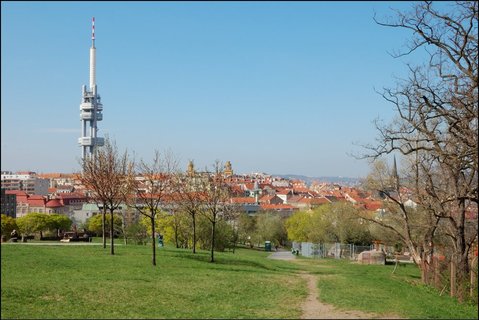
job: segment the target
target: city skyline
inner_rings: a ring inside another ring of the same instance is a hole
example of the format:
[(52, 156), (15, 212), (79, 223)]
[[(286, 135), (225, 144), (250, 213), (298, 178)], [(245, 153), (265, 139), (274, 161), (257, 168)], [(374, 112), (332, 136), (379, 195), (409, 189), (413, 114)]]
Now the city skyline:
[(296, 174), (314, 177), (321, 176), (362, 177), (370, 170), (367, 161), (354, 159), (350, 154), (362, 152), (354, 143), (373, 143), (376, 135), (372, 121), (377, 118), (389, 122), (394, 115), (392, 107), (375, 90), (394, 86), (395, 78), (407, 76), (406, 63), (420, 63), (424, 55), (420, 52), (395, 60), (388, 52), (401, 50), (411, 35), (405, 32), (379, 26), (373, 21), (374, 13), (380, 20), (395, 15), (390, 7), (409, 11), (412, 2), (379, 3), (279, 2), (240, 3), (232, 2), (207, 3), (123, 2), (114, 4), (102, 2), (29, 2), (2, 2), (2, 142), (2, 171), (78, 172), (81, 153), (77, 140), (80, 135), (79, 107), (82, 85), (88, 83), (91, 18), (96, 18), (97, 80), (103, 99), (103, 119), (99, 134), (112, 138), (120, 149), (134, 152), (136, 159), (150, 160), (155, 149), (170, 149), (179, 157), (181, 169), (192, 159), (200, 169), (217, 161), (231, 161), (235, 173), (265, 172), (273, 174)]

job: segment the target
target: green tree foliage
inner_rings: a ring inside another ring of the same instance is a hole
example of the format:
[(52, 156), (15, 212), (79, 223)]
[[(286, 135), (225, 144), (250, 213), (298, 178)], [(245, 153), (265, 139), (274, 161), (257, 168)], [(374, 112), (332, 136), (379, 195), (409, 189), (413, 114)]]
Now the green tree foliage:
[(173, 244), (178, 248), (189, 248), (192, 244), (192, 238), (193, 234), (191, 226), (191, 219), (189, 214), (179, 210), (169, 213), (161, 213), (160, 222), (158, 228), (160, 232), (164, 237), (164, 242)]
[(288, 238), (293, 241), (301, 242), (305, 242), (309, 241), (309, 227), (311, 223), (312, 218), (310, 212), (300, 211), (295, 213), (286, 220), (285, 225), (287, 232)]
[(18, 229), (15, 218), (13, 218), (4, 214), (1, 214), (1, 235), (5, 235), (5, 236), (9, 237), (11, 232), (15, 229), (15, 230)]
[(50, 214), (48, 215), (47, 216), (47, 221), (46, 225), (47, 229), (52, 230), (68, 230), (70, 229), (72, 224), (72, 220), (66, 216), (65, 215), (57, 214)]
[(17, 218), (17, 224), (22, 235), (23, 236), (31, 235), (36, 232), (42, 232), (48, 229), (49, 222), (46, 214), (40, 213), (30, 213), (22, 217)]
[(271, 241), (273, 245), (284, 245), (284, 243), (287, 239), (287, 235), (283, 220), (279, 215), (271, 213), (266, 213), (257, 215), (256, 226), (256, 230), (255, 239), (258, 243), (262, 243), (265, 241)]
[(136, 244), (146, 244), (148, 238), (148, 234), (147, 227), (145, 224), (140, 221), (138, 221), (128, 225), (126, 228), (127, 237), (128, 239), (132, 239)]
[(238, 219), (237, 226), (238, 241), (244, 244), (249, 243), (252, 247), (254, 243), (250, 241), (254, 237), (256, 228), (256, 219), (254, 216), (250, 216), (246, 213), (241, 213)]
[(310, 212), (297, 212), (287, 219), (285, 224), (289, 240), (318, 243), (325, 242), (332, 242), (351, 243), (359, 245), (370, 244), (373, 239), (369, 229), (369, 224), (367, 223), (357, 215), (358, 209), (354, 208), (351, 204), (338, 202), (338, 203), (323, 205)]
[[(224, 220), (219, 220), (216, 224), (215, 230), (214, 249), (216, 251), (223, 251), (228, 248), (231, 248), (233, 244), (232, 241), (234, 235), (232, 226)], [(199, 247), (204, 250), (211, 249), (212, 244), (211, 225), (210, 220), (203, 216), (200, 216), (198, 220), (198, 230), (197, 228), (198, 243)]]
[[(151, 236), (152, 232), (153, 232), (151, 223), (151, 219), (147, 216), (141, 216), (140, 220), (139, 220), (142, 225), (146, 228), (148, 234)], [(157, 232), (161, 233), (161, 230), (159, 230), (160, 224), (160, 220), (159, 222), (156, 218), (155, 221), (154, 228), (155, 226), (155, 232)], [(160, 213), (156, 214), (154, 215), (160, 215)]]
[[(98, 214), (94, 215), (88, 219), (87, 218), (86, 224), (88, 231), (90, 231), (98, 235), (103, 233), (102, 232), (103, 228), (102, 227), (102, 215)], [(114, 230), (114, 234), (117, 236), (121, 234), (122, 230), (122, 219), (121, 215), (117, 214), (113, 214), (114, 224), (113, 226)], [(108, 217), (106, 220), (106, 226), (105, 226), (107, 230), (111, 230), (110, 226), (111, 218)]]

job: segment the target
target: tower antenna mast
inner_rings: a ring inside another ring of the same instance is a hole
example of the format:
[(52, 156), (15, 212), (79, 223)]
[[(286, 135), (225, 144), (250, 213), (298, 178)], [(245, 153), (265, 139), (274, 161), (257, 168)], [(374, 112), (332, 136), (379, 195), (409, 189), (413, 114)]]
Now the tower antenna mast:
[(83, 161), (86, 157), (90, 157), (93, 155), (96, 148), (104, 145), (104, 138), (98, 136), (98, 130), (97, 123), (102, 120), (102, 111), (103, 109), (100, 96), (97, 91), (96, 78), (96, 59), (95, 36), (95, 19), (93, 16), (92, 21), (92, 45), (90, 49), (90, 66), (89, 70), (90, 76), (89, 91), (84, 84), (82, 87), (82, 102), (80, 105), (80, 119), (82, 124), (81, 137), (77, 140), (82, 148), (82, 157)]

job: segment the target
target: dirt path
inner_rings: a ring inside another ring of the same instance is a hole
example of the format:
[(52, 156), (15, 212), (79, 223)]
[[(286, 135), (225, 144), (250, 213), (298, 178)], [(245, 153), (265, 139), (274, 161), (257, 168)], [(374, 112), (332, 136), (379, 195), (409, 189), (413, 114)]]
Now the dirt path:
[[(334, 306), (320, 302), (320, 293), (317, 284), (317, 277), (304, 271), (299, 274), (307, 282), (308, 292), (308, 296), (302, 306), (302, 314), (301, 319), (363, 319), (384, 318), (384, 316), (380, 316), (376, 314), (361, 312), (363, 311), (345, 311), (337, 310)], [(285, 251), (275, 252), (268, 257), (272, 259), (285, 260), (290, 260), (294, 261), (296, 257), (290, 252)], [(399, 317), (393, 315), (391, 316), (387, 316), (388, 319), (399, 319)]]
[(317, 285), (317, 280), (315, 276), (306, 273), (302, 273), (301, 277), (306, 280), (309, 292), (308, 296), (304, 302), (302, 306), (302, 314), (301, 319), (367, 319), (378, 318), (378, 316), (374, 314), (365, 313), (360, 311), (344, 311), (336, 310), (334, 306), (320, 302), (319, 297), (319, 291)]

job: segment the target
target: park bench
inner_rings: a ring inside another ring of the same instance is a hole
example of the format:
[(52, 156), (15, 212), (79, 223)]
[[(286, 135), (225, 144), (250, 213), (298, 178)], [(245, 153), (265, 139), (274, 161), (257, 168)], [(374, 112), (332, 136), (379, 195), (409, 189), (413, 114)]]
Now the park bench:
[(91, 242), (92, 237), (85, 233), (65, 232), (63, 236), (63, 239), (59, 240), (62, 242)]

